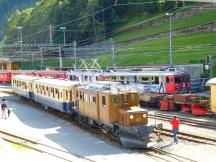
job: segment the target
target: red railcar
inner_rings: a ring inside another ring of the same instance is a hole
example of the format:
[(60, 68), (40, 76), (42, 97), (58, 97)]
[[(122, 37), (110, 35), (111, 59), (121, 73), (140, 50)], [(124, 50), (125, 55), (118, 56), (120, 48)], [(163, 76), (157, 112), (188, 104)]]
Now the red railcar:
[(46, 77), (61, 79), (67, 79), (68, 77), (66, 72), (62, 71), (40, 71), (24, 70), (4, 70), (0, 71), (0, 83), (5, 83), (10, 84), (11, 82), (12, 76), (15, 75), (22, 74), (35, 76)]
[(45, 71), (41, 70), (43, 71), (35, 71), (31, 72), (31, 75), (35, 76), (46, 77), (58, 79), (68, 79), (68, 77), (67, 72), (63, 71)]
[(11, 83), (11, 79), (13, 75), (22, 74), (27, 74), (31, 72), (29, 71), (15, 70), (1, 70), (0, 73), (0, 83), (9, 83), (7, 84)]
[(11, 72), (8, 72), (4, 71), (6, 72), (0, 72), (0, 83), (10, 83), (11, 81), (11, 76), (12, 76)]
[(81, 72), (72, 71), (68, 73), (71, 79), (80, 79), (80, 81), (85, 81), (104, 80), (118, 82), (120, 82), (124, 84), (129, 84), (134, 85), (138, 88), (140, 92), (146, 92), (161, 93), (170, 94), (185, 93), (189, 93), (191, 89), (190, 75), (185, 73), (176, 71), (177, 72), (165, 71), (151, 71), (129, 72), (125, 72), (120, 71), (116, 72)]

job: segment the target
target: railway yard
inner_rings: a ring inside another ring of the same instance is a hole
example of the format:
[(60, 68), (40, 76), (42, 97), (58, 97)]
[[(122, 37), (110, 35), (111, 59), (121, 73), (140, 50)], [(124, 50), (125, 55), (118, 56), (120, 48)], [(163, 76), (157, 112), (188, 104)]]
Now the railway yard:
[(94, 0), (77, 1), (63, 0), (29, 0), (17, 2), (17, 0), (0, 0), (0, 56), (0, 107), (0, 162), (36, 162), (40, 161), (63, 162), (216, 162), (216, 39), (215, 35), (216, 27), (216, 0)]
[[(117, 139), (109, 135), (105, 130), (97, 129), (72, 121), (65, 115), (60, 115), (54, 111), (50, 110), (44, 110), (41, 105), (25, 100), (19, 98), (11, 93), (10, 87), (1, 86), (0, 93), (0, 97), (4, 96), (8, 96), (8, 104), (12, 111), (11, 117), (6, 120), (2, 118), (0, 121), (1, 151), (0, 161), (17, 161), (17, 159), (24, 161), (38, 161), (39, 159), (43, 161), (47, 160), (52, 161), (133, 161), (171, 161), (187, 162), (202, 161), (216, 161), (216, 140), (215, 136), (216, 130), (216, 118), (213, 116), (202, 116), (200, 117), (190, 115), (192, 114), (173, 111), (159, 111), (158, 109), (146, 108), (149, 113), (149, 124), (151, 125), (162, 124), (162, 129), (155, 129), (155, 133), (153, 136), (157, 141), (153, 147), (144, 150), (124, 149), (119, 143)], [(178, 135), (179, 140), (178, 144), (173, 143), (170, 121), (173, 115), (178, 115), (181, 122), (180, 131)], [(156, 133), (160, 133), (160, 138), (155, 135)], [(16, 143), (16, 147), (12, 144), (12, 143)], [(11, 152), (15, 155), (10, 156)]]

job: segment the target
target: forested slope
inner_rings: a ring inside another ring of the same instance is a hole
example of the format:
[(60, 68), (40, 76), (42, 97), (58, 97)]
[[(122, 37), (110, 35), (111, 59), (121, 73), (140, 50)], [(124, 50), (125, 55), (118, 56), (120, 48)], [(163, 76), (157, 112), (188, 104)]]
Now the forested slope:
[(53, 40), (54, 43), (58, 43), (62, 41), (62, 32), (58, 29), (62, 26), (66, 27), (66, 42), (73, 42), (73, 40), (80, 41), (88, 39), (87, 43), (91, 43), (95, 41), (99, 41), (105, 35), (113, 31), (123, 23), (129, 19), (133, 17), (140, 17), (138, 16), (146, 17), (163, 12), (163, 11), (168, 10), (174, 7), (175, 3), (172, 2), (160, 4), (157, 0), (149, 0), (150, 3), (142, 3), (146, 1), (138, 0), (119, 0), (117, 5), (115, 5), (115, 0), (40, 0), (33, 8), (27, 9), (21, 12), (17, 11), (11, 16), (8, 23), (7, 30), (5, 36), (5, 42), (13, 39), (18, 37), (16, 27), (19, 26), (23, 26), (23, 34), (28, 36), (24, 37), (24, 42), (29, 43), (36, 43), (34, 42), (42, 43), (49, 42), (49, 26), (52, 25), (53, 26), (52, 30)]
[(18, 9), (19, 10), (21, 10), (29, 7), (34, 5), (34, 3), (38, 0), (0, 0), (0, 16), (1, 14), (0, 19), (0, 39), (3, 34), (7, 21), (7, 19), (14, 11)]

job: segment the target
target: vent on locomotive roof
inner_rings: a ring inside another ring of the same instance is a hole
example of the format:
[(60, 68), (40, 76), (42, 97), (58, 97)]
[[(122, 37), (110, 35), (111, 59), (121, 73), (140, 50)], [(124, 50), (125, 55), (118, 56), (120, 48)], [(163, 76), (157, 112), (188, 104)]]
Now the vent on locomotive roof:
[(88, 85), (89, 89), (102, 91), (107, 90), (111, 90), (111, 85), (109, 84), (104, 84), (106, 85), (102, 84), (92, 83), (94, 84)]

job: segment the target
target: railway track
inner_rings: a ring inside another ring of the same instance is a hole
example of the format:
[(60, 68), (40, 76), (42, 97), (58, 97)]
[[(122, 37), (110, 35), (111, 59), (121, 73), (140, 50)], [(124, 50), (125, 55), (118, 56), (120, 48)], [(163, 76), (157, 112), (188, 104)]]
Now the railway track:
[[(182, 125), (183, 124), (188, 125), (196, 127), (211, 129), (216, 130), (216, 123), (214, 122), (200, 121), (192, 119), (190, 119), (182, 117), (178, 117), (180, 120)], [(148, 117), (150, 118), (159, 120), (164, 121), (170, 122), (173, 116), (163, 114), (159, 114), (153, 115), (149, 114)]]
[(165, 162), (196, 162), (195, 160), (191, 159), (190, 158), (175, 154), (171, 153), (155, 147), (151, 147), (148, 152), (145, 152), (145, 154), (153, 158), (158, 161)]
[(84, 157), (70, 152), (68, 152), (64, 150), (47, 145), (48, 144), (41, 143), (35, 140), (18, 136), (14, 134), (3, 131), (0, 131), (0, 137), (5, 140), (9, 142), (15, 143), (16, 144), (21, 145), (39, 152), (48, 154), (62, 160), (70, 162), (77, 161), (95, 162), (95, 161)]
[[(216, 138), (211, 138), (198, 135), (187, 133), (179, 132), (178, 134), (178, 138), (183, 140), (196, 143), (203, 144), (213, 145), (216, 146)], [(169, 136), (167, 137), (172, 137), (173, 135), (171, 130), (167, 129), (162, 128), (164, 129), (160, 130), (156, 130), (155, 133), (159, 133), (160, 135)]]

